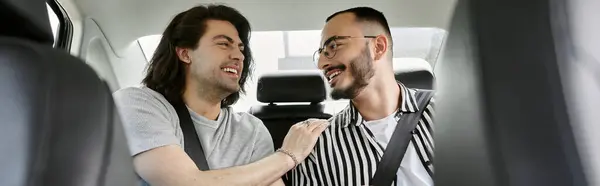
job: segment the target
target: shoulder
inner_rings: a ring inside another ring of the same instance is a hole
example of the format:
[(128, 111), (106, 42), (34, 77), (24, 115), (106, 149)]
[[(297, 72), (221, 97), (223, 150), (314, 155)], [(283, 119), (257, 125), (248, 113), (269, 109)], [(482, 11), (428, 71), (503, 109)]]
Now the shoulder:
[(145, 87), (128, 87), (116, 91), (113, 94), (114, 99), (117, 106), (121, 113), (123, 118), (132, 117), (136, 117), (136, 115), (143, 115), (146, 117), (162, 117), (163, 119), (172, 120), (174, 114), (176, 117), (176, 113), (172, 105), (159, 93), (149, 88)]
[(337, 127), (343, 126), (347, 124), (352, 121), (353, 117), (354, 118), (359, 116), (354, 113), (354, 108), (349, 101), (344, 108), (345, 109), (343, 109), (336, 113), (330, 118), (328, 120), (330, 124), (328, 128), (330, 130)]
[(422, 94), (430, 94), (431, 97), (430, 98), (426, 106), (425, 105), (425, 109), (422, 114), (421, 117), (427, 120), (429, 124), (432, 124), (435, 113), (435, 97), (437, 92), (435, 90), (421, 89), (413, 89), (410, 91), (418, 92)]
[(414, 88), (404, 87), (408, 90), (413, 94), (418, 93), (416, 92), (426, 93), (430, 93), (435, 94), (436, 92), (437, 91), (430, 89), (426, 89)]
[(222, 110), (226, 111), (231, 118), (230, 122), (235, 122), (232, 124), (237, 126), (235, 127), (242, 127), (244, 130), (253, 131), (256, 133), (268, 133), (268, 131), (266, 127), (260, 119), (253, 115), (245, 112), (238, 112), (234, 111), (231, 107), (227, 107)]
[(162, 95), (148, 88), (142, 87), (129, 87), (117, 91), (113, 93), (116, 105), (123, 124), (132, 156), (142, 152), (159, 147), (167, 145), (181, 145), (182, 142), (176, 135), (178, 127), (178, 119), (174, 109)]
[(429, 100), (428, 107), (434, 104), (434, 101), (437, 94), (437, 91), (428, 89), (423, 89), (411, 88), (407, 88), (411, 93), (412, 94), (416, 96), (418, 92), (419, 93), (424, 95), (427, 94), (431, 94), (431, 98)]
[(149, 88), (145, 87), (128, 87), (126, 88), (120, 89), (113, 93), (113, 96), (116, 102), (123, 103), (138, 101), (143, 100), (143, 102), (147, 102), (152, 103), (152, 102), (159, 103), (167, 103), (168, 105), (168, 101), (159, 93)]
[(260, 119), (253, 115), (245, 112), (238, 112), (234, 111), (231, 107), (223, 108), (223, 110), (227, 112), (234, 122), (241, 123), (246, 126), (251, 127), (264, 126), (262, 121)]

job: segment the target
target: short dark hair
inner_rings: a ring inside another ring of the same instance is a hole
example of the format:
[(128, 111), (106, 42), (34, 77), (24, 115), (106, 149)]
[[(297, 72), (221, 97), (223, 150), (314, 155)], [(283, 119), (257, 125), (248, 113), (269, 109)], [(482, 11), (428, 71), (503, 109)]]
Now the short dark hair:
[(351, 13), (354, 15), (357, 22), (367, 22), (374, 23), (380, 26), (381, 26), (389, 40), (390, 44), (392, 44), (392, 38), (390, 28), (386, 19), (383, 13), (370, 7), (357, 7), (348, 9), (340, 11), (339, 11), (333, 14), (326, 19), (326, 22), (330, 21), (333, 18), (338, 15), (345, 13)]
[(232, 105), (240, 98), (240, 94), (245, 92), (244, 86), (251, 73), (253, 66), (253, 60), (249, 44), (251, 30), (249, 22), (243, 15), (233, 8), (223, 5), (210, 4), (206, 6), (200, 5), (180, 13), (175, 16), (164, 31), (161, 39), (148, 66), (145, 77), (142, 82), (147, 87), (164, 95), (167, 100), (172, 101), (181, 101), (186, 83), (185, 65), (179, 58), (176, 52), (176, 47), (197, 49), (199, 40), (204, 34), (206, 30), (208, 20), (218, 20), (227, 21), (234, 25), (238, 32), (240, 38), (245, 47), (243, 51), (244, 59), (243, 63), (244, 67), (242, 71), (239, 83), (241, 90), (232, 94), (221, 101), (221, 107), (226, 107)]

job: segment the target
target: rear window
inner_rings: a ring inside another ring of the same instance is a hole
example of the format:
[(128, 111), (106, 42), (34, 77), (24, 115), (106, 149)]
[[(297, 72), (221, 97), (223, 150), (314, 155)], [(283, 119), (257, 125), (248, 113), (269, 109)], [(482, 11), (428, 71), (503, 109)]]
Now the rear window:
[[(244, 112), (248, 111), (251, 106), (260, 104), (256, 98), (257, 80), (262, 74), (271, 72), (289, 70), (315, 70), (317, 69), (312, 60), (312, 55), (319, 46), (320, 38), (320, 30), (298, 30), (294, 31), (257, 31), (252, 33), (250, 44), (255, 62), (255, 71), (253, 77), (251, 77), (246, 86), (247, 93), (233, 106), (235, 111)], [(436, 61), (444, 38), (446, 34), (444, 30), (436, 28), (391, 28), (392, 36), (394, 43), (394, 61), (395, 67), (401, 65), (406, 65), (413, 62), (426, 61), (432, 64)], [(145, 55), (146, 59), (150, 60), (160, 39), (161, 35), (151, 35), (139, 39), (139, 42)], [(336, 106), (331, 112), (339, 110)], [(337, 100), (336, 103), (344, 103)]]

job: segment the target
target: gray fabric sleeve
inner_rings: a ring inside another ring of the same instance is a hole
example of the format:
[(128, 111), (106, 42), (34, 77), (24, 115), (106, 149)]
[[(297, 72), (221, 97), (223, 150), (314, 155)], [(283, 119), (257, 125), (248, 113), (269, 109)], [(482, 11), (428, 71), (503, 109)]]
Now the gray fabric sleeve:
[(158, 95), (153, 95), (151, 91), (139, 88), (132, 87), (119, 90), (113, 94), (116, 104), (122, 119), (130, 150), (132, 156), (159, 147), (169, 145), (181, 145), (175, 134), (176, 132), (175, 122), (169, 113), (167, 106), (165, 104), (166, 100)]
[(256, 126), (255, 134), (255, 138), (254, 146), (251, 158), (251, 162), (254, 162), (266, 157), (270, 155), (274, 152), (274, 147), (273, 143), (272, 138), (268, 130), (261, 120), (249, 114), (248, 113), (250, 119), (249, 121), (253, 123), (254, 126)]

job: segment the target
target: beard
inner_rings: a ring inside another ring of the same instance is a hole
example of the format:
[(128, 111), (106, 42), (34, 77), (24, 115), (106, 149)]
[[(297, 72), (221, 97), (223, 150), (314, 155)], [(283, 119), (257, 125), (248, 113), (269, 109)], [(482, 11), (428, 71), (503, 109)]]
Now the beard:
[(350, 86), (346, 88), (340, 88), (332, 90), (331, 95), (332, 99), (336, 100), (343, 99), (354, 99), (361, 91), (363, 89), (368, 85), (368, 81), (374, 76), (374, 70), (372, 69), (373, 61), (371, 60), (371, 56), (368, 50), (368, 47), (365, 47), (360, 55), (350, 61), (349, 68), (350, 75), (355, 79), (351, 82)]
[(193, 67), (192, 75), (193, 79), (197, 82), (198, 86), (197, 88), (199, 96), (207, 98), (216, 101), (221, 101), (227, 97), (232, 94), (240, 91), (239, 80), (234, 82), (229, 79), (219, 78), (221, 75), (221, 69), (219, 69), (210, 73), (203, 72), (195, 67)]

